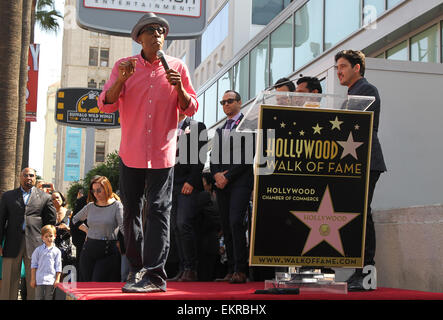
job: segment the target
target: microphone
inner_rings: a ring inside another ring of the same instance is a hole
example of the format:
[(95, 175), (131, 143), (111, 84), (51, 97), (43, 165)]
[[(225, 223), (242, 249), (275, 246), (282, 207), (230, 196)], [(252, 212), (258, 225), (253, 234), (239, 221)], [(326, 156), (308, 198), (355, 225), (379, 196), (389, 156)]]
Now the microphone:
[(166, 71), (170, 69), (168, 64), (164, 56), (164, 52), (162, 50), (158, 50), (156, 54), (157, 54), (157, 56), (160, 60), (163, 66)]
[[(157, 56), (160, 60), (165, 70), (168, 71), (170, 69), (168, 64), (164, 56), (164, 52), (162, 50), (158, 50), (156, 54), (157, 54)], [(172, 83), (170, 83), (174, 86), (177, 84), (174, 82)]]

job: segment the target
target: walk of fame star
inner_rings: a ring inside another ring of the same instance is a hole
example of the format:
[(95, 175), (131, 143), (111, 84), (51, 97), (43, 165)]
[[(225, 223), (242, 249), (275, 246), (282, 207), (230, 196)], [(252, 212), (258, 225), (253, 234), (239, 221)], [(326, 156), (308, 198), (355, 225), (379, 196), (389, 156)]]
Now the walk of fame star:
[(323, 241), (327, 242), (330, 245), (343, 256), (345, 255), (339, 231), (342, 227), (346, 225), (359, 215), (361, 213), (337, 212), (334, 211), (330, 193), (329, 186), (327, 186), (319, 207), (317, 211), (306, 212), (302, 211), (289, 211), (308, 227), (311, 229), (303, 249), (302, 255), (303, 255), (310, 250), (315, 247)]

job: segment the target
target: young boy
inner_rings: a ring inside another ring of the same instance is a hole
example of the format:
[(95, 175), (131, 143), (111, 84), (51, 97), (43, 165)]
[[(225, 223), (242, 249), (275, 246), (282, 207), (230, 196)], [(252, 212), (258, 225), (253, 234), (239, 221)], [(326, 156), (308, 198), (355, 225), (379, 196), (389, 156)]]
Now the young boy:
[(31, 287), (36, 288), (35, 293), (35, 300), (52, 300), (54, 290), (60, 280), (60, 276), (62, 271), (61, 252), (55, 245), (54, 241), (56, 236), (56, 228), (52, 225), (46, 225), (41, 230), (42, 240), (45, 243), (35, 249), (32, 255), (31, 264)]

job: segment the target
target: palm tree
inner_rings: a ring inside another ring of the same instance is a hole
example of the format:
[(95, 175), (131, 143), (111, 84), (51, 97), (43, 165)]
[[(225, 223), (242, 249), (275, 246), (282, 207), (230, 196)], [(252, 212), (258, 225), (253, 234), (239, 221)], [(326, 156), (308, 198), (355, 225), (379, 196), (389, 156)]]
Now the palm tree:
[[(31, 35), (34, 24), (29, 18), (32, 12), (37, 11), (35, 15), (42, 27), (51, 30), (58, 29), (58, 23), (53, 24), (57, 17), (62, 17), (54, 8), (54, 0), (16, 0), (14, 1), (0, 1), (0, 24), (3, 28), (0, 38), (0, 56), (2, 60), (0, 71), (2, 78), (0, 82), (0, 100), (2, 104), (0, 111), (0, 195), (5, 191), (13, 188), (21, 167), (20, 152), (22, 143), (25, 111), (24, 107), (27, 72), (23, 72), (27, 66), (29, 43), (34, 40)], [(44, 10), (49, 6), (50, 10)]]
[[(30, 29), (28, 40), (23, 39), (22, 49), (27, 52), (22, 52), (22, 70), (27, 70), (28, 63), (27, 49), (30, 43), (34, 43), (34, 30), (36, 22), (42, 30), (49, 32), (57, 32), (60, 27), (58, 18), (64, 18), (55, 8), (54, 0), (22, 0), (30, 3), (31, 7), (29, 19), (31, 20), (26, 23)], [(19, 118), (20, 124), (17, 133), (18, 137), (22, 137), (22, 139), (17, 141), (17, 149), (16, 160), (16, 166), (17, 176), (22, 167), (28, 167), (29, 151), (30, 127), (30, 123)], [(25, 97), (27, 78), (27, 71), (26, 72), (25, 77), (20, 79), (20, 87), (22, 90), (20, 93), (21, 100), (20, 109), (25, 111), (26, 105), (26, 95)], [(16, 179), (16, 185), (18, 185), (18, 181)], [(21, 124), (23, 128), (19, 128)]]
[(15, 168), (15, 187), (18, 187), (19, 183), (19, 174), (22, 167), (23, 148), (25, 128), (26, 106), (26, 89), (28, 77), (28, 54), (31, 30), (31, 14), (32, 0), (23, 0), (22, 23), (21, 53), (21, 59), (19, 79), (19, 97), (17, 131), (16, 149)]
[(14, 186), (15, 174), (15, 158), (16, 150), (18, 109), (19, 93), (19, 78), (22, 29), (22, 17), (23, 1), (0, 1), (0, 21), (3, 31), (0, 35), (0, 55), (3, 61), (0, 65), (0, 73), (2, 76), (0, 83), (0, 100), (2, 103), (0, 110), (0, 194)]

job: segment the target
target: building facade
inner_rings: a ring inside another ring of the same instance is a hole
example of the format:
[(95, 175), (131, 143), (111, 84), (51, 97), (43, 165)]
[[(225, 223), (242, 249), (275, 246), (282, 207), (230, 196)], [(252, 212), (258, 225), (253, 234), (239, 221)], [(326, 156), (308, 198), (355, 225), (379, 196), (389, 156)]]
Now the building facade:
[[(64, 23), (63, 49), (60, 88), (74, 87), (89, 88), (102, 88), (109, 77), (114, 64), (118, 59), (132, 54), (132, 39), (125, 37), (118, 37), (89, 31), (82, 29), (75, 23)], [(83, 128), (79, 134), (81, 138), (80, 154), (78, 155), (79, 179), (83, 178), (89, 168), (85, 164), (86, 159), (93, 166), (104, 161), (106, 155), (118, 149), (120, 141), (120, 129), (96, 129), (88, 132)], [(68, 165), (65, 161), (67, 156), (66, 151), (67, 130), (67, 126), (57, 125), (57, 148), (55, 174), (55, 187), (65, 193), (72, 181), (65, 174)], [(75, 0), (66, 0), (65, 5), (65, 12), (75, 10)], [(87, 135), (93, 136), (93, 147), (87, 149), (86, 143)]]
[(282, 1), (241, 0), (215, 1), (208, 0), (208, 27), (201, 38), (182, 44), (174, 40), (168, 49), (171, 54), (186, 57), (188, 64), (193, 64), (194, 80), (200, 106), (194, 118), (204, 122), (209, 129), (209, 136), (226, 119), (218, 102), (226, 89), (234, 89), (241, 94), (245, 109), (253, 101), (259, 92), (268, 88), (279, 78), (288, 77), (294, 81), (300, 74), (322, 78), (324, 93), (346, 95), (348, 89), (340, 85), (337, 77), (334, 57), (337, 52), (344, 49), (362, 50), (367, 55), (366, 78), (378, 88), (381, 98), (381, 110), (379, 136), (388, 170), (379, 179), (372, 204), (377, 233), (377, 263), (380, 285), (410, 289), (443, 291), (443, 272), (438, 271), (443, 260), (443, 250), (435, 247), (443, 238), (441, 230), (443, 211), (441, 191), (443, 187), (443, 172), (440, 167), (443, 151), (440, 141), (443, 131), (440, 121), (443, 115), (440, 93), (443, 82), (443, 0), (304, 0)]
[(60, 87), (60, 81), (48, 86), (47, 97), (47, 105), (45, 117), (45, 130), (44, 145), (43, 168), (42, 177), (45, 182), (51, 183), (55, 184), (56, 165), (57, 151), (57, 125), (54, 119), (55, 113), (56, 95), (57, 91)]

